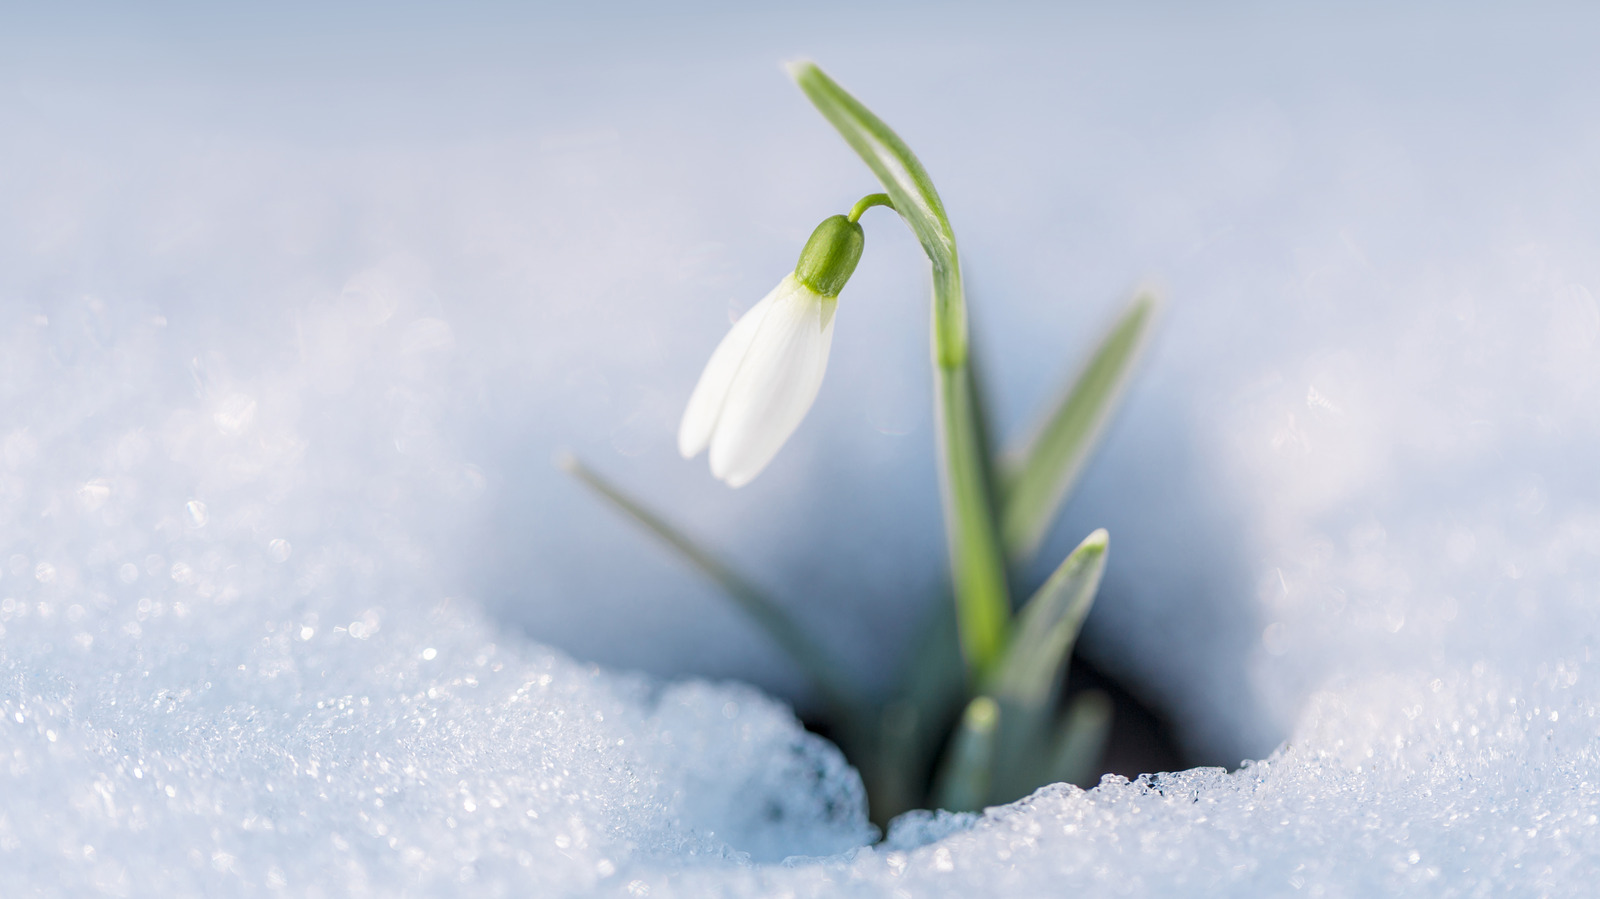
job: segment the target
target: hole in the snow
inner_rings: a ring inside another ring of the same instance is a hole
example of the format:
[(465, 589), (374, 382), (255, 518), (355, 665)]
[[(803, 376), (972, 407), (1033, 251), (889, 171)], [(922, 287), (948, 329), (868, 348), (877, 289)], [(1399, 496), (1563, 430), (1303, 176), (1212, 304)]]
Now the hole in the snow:
[[(1239, 498), (1191, 432), (1190, 414), (1171, 389), (1135, 392), (1034, 561), (1011, 573), (1018, 597), (1026, 597), (1085, 534), (1102, 526), (1111, 533), (1110, 563), (1068, 675), (1064, 703), (1088, 688), (1109, 696), (1112, 719), (1102, 758), (1079, 785), (1092, 786), (1106, 772), (1128, 777), (1205, 765), (1230, 765), (1269, 753), (1281, 738), (1257, 701), (1260, 687), (1250, 679), (1266, 621), (1259, 622)], [(677, 457), (643, 456), (605, 463), (603, 472), (765, 589), (878, 700), (893, 693), (918, 632), (950, 602), (937, 498), (927, 490), (931, 450), (895, 443), (868, 453), (853, 444), (844, 406), (819, 408), (809, 457), (803, 439), (789, 451), (792, 464), (769, 471), (754, 493), (719, 492), (688, 476)], [(568, 480), (559, 485), (563, 527), (531, 553), (529, 510), (553, 501), (547, 486), (533, 475), (504, 484), (485, 534), (504, 541), (494, 583), (481, 590), (504, 619), (582, 659), (663, 676), (743, 679), (796, 704), (809, 729), (846, 748), (851, 741), (812, 704), (794, 666), (713, 587), (650, 534), (633, 529), (611, 508)], [(756, 826), (766, 811), (753, 798), (742, 819)], [(895, 811), (929, 804), (925, 788)], [(890, 818), (874, 803), (871, 817), (881, 826)], [(918, 418), (918, 433), (928, 434), (932, 422)]]
[[(1112, 716), (1106, 743), (1086, 775), (1074, 785), (1090, 789), (1106, 774), (1116, 774), (1132, 779), (1144, 774), (1177, 770), (1192, 766), (1175, 737), (1171, 723), (1156, 705), (1145, 701), (1117, 680), (1080, 657), (1073, 656), (1068, 674), (1068, 687), (1062, 697), (1061, 706), (1066, 709), (1082, 692), (1099, 691), (1111, 700)], [(839, 743), (835, 721), (809, 713), (801, 717), (807, 730)], [(870, 810), (873, 820), (883, 827), (891, 816), (876, 807)]]

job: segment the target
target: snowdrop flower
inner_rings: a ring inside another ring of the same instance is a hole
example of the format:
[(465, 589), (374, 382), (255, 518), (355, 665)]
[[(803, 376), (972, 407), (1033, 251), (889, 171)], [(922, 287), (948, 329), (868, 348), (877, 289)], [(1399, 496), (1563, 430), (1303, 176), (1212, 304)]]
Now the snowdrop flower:
[(737, 321), (712, 354), (690, 398), (679, 429), (679, 451), (689, 459), (708, 447), (711, 474), (735, 488), (745, 485), (764, 469), (804, 418), (820, 389), (830, 351), (837, 297), (857, 265), (865, 242), (859, 215), (872, 205), (888, 205), (888, 197), (874, 194), (858, 203), (849, 216), (836, 215), (822, 222), (807, 241), (794, 271)]

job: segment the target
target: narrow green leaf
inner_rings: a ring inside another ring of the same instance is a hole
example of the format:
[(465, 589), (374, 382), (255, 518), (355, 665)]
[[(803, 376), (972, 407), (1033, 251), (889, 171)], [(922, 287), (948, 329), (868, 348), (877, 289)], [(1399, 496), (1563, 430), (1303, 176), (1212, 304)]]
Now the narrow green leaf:
[(1010, 606), (1003, 555), (972, 387), (967, 371), (968, 341), (966, 310), (956, 243), (942, 203), (924, 168), (902, 140), (885, 124), (811, 62), (791, 64), (789, 72), (818, 109), (874, 173), (921, 244), (931, 263), (933, 282), (932, 341), (935, 359), (941, 490), (962, 650), (970, 678), (975, 684), (988, 675), (1006, 645)]
[(921, 805), (925, 793), (927, 770), (920, 762), (930, 741), (924, 734), (926, 726), (916, 703), (897, 698), (885, 705), (879, 717), (874, 751), (865, 757), (858, 756), (850, 758), (861, 774), (867, 792), (869, 814), (873, 823), (885, 828), (893, 818)]
[(968, 697), (959, 637), (956, 609), (953, 603), (940, 601), (931, 609), (913, 641), (909, 662), (904, 672), (900, 691), (903, 698), (915, 704), (921, 716), (937, 728), (947, 728), (955, 719)]
[(1046, 783), (1069, 783), (1082, 786), (1095, 774), (1109, 737), (1114, 711), (1113, 701), (1105, 692), (1097, 689), (1089, 689), (1072, 698), (1060, 725), (1051, 758)]
[(823, 650), (810, 640), (795, 621), (778, 605), (747, 579), (717, 559), (676, 528), (635, 500), (570, 454), (562, 454), (556, 459), (557, 465), (613, 504), (678, 552), (688, 562), (720, 586), (742, 611), (800, 666), (827, 703), (838, 713), (851, 721), (856, 719), (857, 706), (849, 686), (840, 676), (838, 667)]
[(1011, 644), (991, 683), (990, 690), (1002, 709), (1003, 723), (997, 742), (997, 774), (990, 797), (991, 802), (1005, 802), (1021, 797), (1042, 785), (1048, 748), (1045, 737), (1054, 714), (1059, 691), (1072, 646), (1096, 594), (1105, 563), (1109, 537), (1104, 529), (1093, 532), (1069, 555), (1020, 612)]
[(942, 743), (958, 719), (968, 698), (967, 679), (958, 637), (955, 604), (943, 600), (934, 605), (916, 636), (894, 699), (884, 709), (880, 720), (878, 753), (873, 764), (875, 778), (871, 779), (863, 772), (869, 790), (870, 808), (875, 823), (885, 824), (897, 814), (928, 803), (928, 788)]
[(1048, 713), (1055, 697), (1061, 670), (1069, 658), (1074, 641), (1093, 603), (1105, 566), (1109, 541), (1108, 532), (1099, 528), (1085, 538), (1036, 592), (1020, 612), (1013, 640), (992, 682), (992, 691), (998, 698), (1026, 709), (1038, 709)]
[(1003, 461), (1001, 531), (1007, 554), (1018, 561), (1031, 557), (1047, 532), (1113, 414), (1149, 334), (1159, 302), (1156, 292), (1146, 290), (1138, 293), (1099, 342), (1089, 361), (1071, 382), (1021, 450), (1011, 454)]
[(988, 794), (994, 760), (995, 739), (999, 729), (1001, 711), (996, 702), (988, 696), (977, 696), (968, 704), (947, 753), (935, 791), (936, 807), (954, 811), (975, 811), (983, 808)]

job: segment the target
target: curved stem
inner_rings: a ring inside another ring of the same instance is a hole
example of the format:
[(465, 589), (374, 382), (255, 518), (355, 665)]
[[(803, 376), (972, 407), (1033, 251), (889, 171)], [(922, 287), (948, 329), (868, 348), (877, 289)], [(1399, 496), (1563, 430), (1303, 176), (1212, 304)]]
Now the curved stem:
[(867, 210), (875, 206), (883, 206), (893, 210), (895, 205), (887, 193), (874, 193), (863, 197), (853, 206), (847, 217), (849, 222), (856, 223)]
[(790, 65), (791, 76), (883, 185), (896, 211), (917, 236), (931, 264), (933, 287), (932, 333), (942, 494), (962, 652), (973, 688), (985, 680), (1008, 645), (1011, 609), (1005, 567), (990, 490), (976, 402), (970, 378), (966, 308), (954, 235), (941, 201), (927, 173), (910, 149), (884, 122), (809, 61)]

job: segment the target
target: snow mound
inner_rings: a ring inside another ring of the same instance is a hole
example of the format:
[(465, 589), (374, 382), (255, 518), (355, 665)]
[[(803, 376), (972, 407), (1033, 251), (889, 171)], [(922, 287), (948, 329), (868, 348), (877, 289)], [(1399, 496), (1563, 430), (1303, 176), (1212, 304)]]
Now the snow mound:
[[(150, 379), (123, 376), (129, 366), (159, 368), (163, 319), (84, 306), (105, 327), (63, 360), (63, 340), (89, 339), (76, 321), (63, 329), (44, 316), (12, 311), (5, 344), (11, 417), (3, 434), (0, 600), (0, 894), (216, 895), (287, 891), (299, 895), (457, 895), (462, 889), (579, 894), (638, 870), (830, 855), (874, 840), (859, 777), (830, 743), (803, 730), (787, 708), (747, 686), (689, 681), (669, 684), (583, 665), (483, 620), (476, 607), (428, 588), (431, 557), (397, 521), (417, 477), (443, 520), (470, 506), (459, 469), (419, 449), (349, 458), (329, 427), (305, 437), (308, 384), (327, 385), (330, 365), (371, 366), (416, 388), (382, 414), (414, 425), (432, 395), (414, 374), (419, 342), (437, 351), (442, 323), (423, 320), (375, 339), (364, 295), (355, 290), (308, 317), (309, 351), (245, 384), (193, 362), (175, 400)], [(359, 418), (366, 384), (353, 374), (336, 406)]]
[[(46, 886), (61, 895), (193, 895), (289, 892), (300, 895), (450, 894), (492, 886), (579, 893), (637, 868), (776, 860), (793, 853), (828, 855), (872, 840), (859, 779), (830, 744), (801, 730), (788, 710), (747, 687), (689, 682), (666, 686), (605, 672), (532, 645), (499, 646), (489, 628), (443, 604), (430, 613), (409, 615), (370, 608), (346, 622), (299, 608), (277, 610), (224, 598), (207, 573), (174, 580), (163, 567), (156, 583), (99, 584), (85, 576), (71, 592), (9, 578), (0, 611), (6, 631), (0, 670), (5, 799), (0, 815), (0, 892), (23, 896)], [(23, 574), (38, 583), (45, 561)]]

